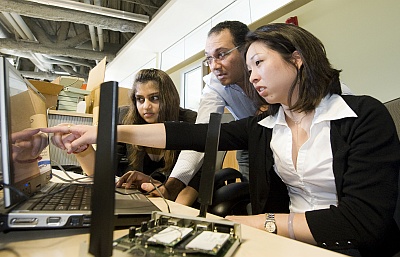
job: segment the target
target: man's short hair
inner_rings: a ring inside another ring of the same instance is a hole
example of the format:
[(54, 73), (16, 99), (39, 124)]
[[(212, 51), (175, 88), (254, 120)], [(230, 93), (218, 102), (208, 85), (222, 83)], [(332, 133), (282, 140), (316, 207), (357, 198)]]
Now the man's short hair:
[(208, 37), (213, 34), (218, 34), (224, 30), (227, 29), (229, 30), (233, 38), (233, 42), (235, 46), (243, 46), (245, 43), (245, 38), (248, 32), (249, 32), (249, 28), (243, 23), (239, 21), (223, 21), (214, 26), (208, 33)]

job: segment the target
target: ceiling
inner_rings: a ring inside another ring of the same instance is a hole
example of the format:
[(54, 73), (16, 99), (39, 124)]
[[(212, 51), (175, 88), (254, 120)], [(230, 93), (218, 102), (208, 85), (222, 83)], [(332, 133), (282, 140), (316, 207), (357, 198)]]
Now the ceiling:
[[(168, 0), (160, 10), (139, 34), (134, 37), (120, 50), (115, 58), (107, 64), (105, 75), (105, 81), (113, 80), (119, 82), (119, 86), (130, 88), (136, 72), (144, 68), (159, 68), (169, 72), (162, 65), (163, 53), (171, 47), (183, 41), (190, 44), (184, 39), (199, 28), (207, 27), (207, 30), (204, 35), (200, 35), (199, 40), (195, 45), (201, 45), (198, 54), (202, 54), (207, 33), (212, 26), (223, 20), (233, 20), (238, 18), (235, 12), (226, 8), (234, 3), (241, 3), (248, 4), (249, 0), (173, 0)], [(228, 13), (228, 17), (219, 14), (223, 12)], [(185, 60), (190, 57), (185, 51)], [(250, 0), (251, 1), (266, 1), (264, 0)], [(180, 53), (176, 54), (181, 57)]]
[(106, 56), (108, 62), (112, 61), (118, 52), (155, 17), (163, 7), (167, 0), (0, 0), (0, 54), (10, 58), (24, 77), (50, 81), (61, 75), (79, 77), (87, 79), (89, 71), (101, 60)]

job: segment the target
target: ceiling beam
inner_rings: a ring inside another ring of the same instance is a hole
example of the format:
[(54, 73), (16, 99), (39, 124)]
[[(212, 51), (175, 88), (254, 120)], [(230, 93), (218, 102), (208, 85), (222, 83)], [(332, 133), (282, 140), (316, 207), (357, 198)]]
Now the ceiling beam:
[(38, 25), (35, 22), (32, 18), (26, 17), (22, 17), (26, 24), (34, 35), (37, 40), (38, 41), (43, 44), (51, 44), (53, 43), (50, 39), (45, 31)]
[(159, 7), (149, 5), (149, 1), (151, 3), (150, 1), (146, 0), (137, 0), (135, 1), (131, 1), (131, 3), (134, 3), (140, 5), (141, 8), (151, 16), (153, 16), (155, 14)]
[(79, 49), (73, 48), (61, 48), (55, 44), (54, 45), (44, 45), (37, 43), (27, 42), (21, 41), (17, 41), (13, 39), (0, 39), (0, 50), (4, 49), (22, 52), (32, 52), (36, 53), (52, 55), (70, 57), (82, 59), (97, 60), (102, 60), (106, 56), (108, 60), (113, 60), (115, 57), (115, 53), (105, 52), (97, 52), (90, 50)]
[(77, 10), (87, 13), (92, 13), (102, 15), (108, 17), (112, 17), (120, 19), (139, 22), (144, 23), (148, 23), (150, 18), (146, 15), (123, 11), (119, 10), (121, 8), (109, 8), (101, 6), (99, 0), (97, 5), (95, 0), (94, 6), (89, 3), (82, 3), (78, 1), (64, 0), (23, 0), (26, 1), (33, 2), (44, 5), (49, 6), (61, 7), (66, 9)]
[(9, 13), (12, 12), (25, 16), (55, 21), (68, 21), (80, 24), (91, 25), (114, 31), (137, 33), (141, 31), (144, 28), (145, 24), (138, 22), (121, 19), (92, 13), (88, 13), (76, 10), (72, 10), (58, 7), (39, 4), (22, 0), (0, 0), (0, 11)]
[(24, 71), (19, 71), (24, 77), (29, 78), (43, 80), (47, 80), (52, 81), (56, 79), (56, 78), (60, 76), (54, 73), (46, 72), (42, 72)]
[(68, 35), (68, 32), (70, 28), (70, 22), (61, 22), (60, 27), (60, 29), (57, 36), (57, 40), (55, 41), (59, 42), (63, 42), (62, 41), (67, 39)]
[(67, 72), (73, 76), (79, 77), (83, 77), (86, 81), (88, 76), (83, 74), (81, 74), (75, 71), (70, 67), (66, 65), (59, 65), (61, 69), (62, 69)]

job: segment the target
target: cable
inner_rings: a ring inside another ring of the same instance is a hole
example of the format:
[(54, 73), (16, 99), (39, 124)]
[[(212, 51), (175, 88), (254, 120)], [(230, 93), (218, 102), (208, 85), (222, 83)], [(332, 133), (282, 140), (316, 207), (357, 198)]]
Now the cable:
[(17, 193), (21, 198), (21, 200), (19, 200), (17, 204), (19, 204), (19, 203), (28, 199), (30, 198), (24, 193), (17, 188), (11, 185), (4, 183), (4, 181), (1, 181), (0, 183), (2, 188), (8, 188)]
[(68, 87), (73, 85), (77, 82), (78, 82), (80, 78), (78, 77), (77, 76), (74, 82), (73, 80), (73, 82), (69, 84), (64, 86), (64, 87)]
[(162, 196), (162, 198), (165, 203), (167, 207), (168, 213), (171, 213), (169, 204), (168, 203), (162, 193), (160, 192), (159, 187), (164, 185), (164, 183), (160, 184), (162, 185), (157, 186), (155, 185), (152, 177), (150, 175), (150, 182), (154, 187), (154, 189), (150, 191), (147, 193), (151, 193), (155, 189), (159, 194), (161, 198)]
[(57, 165), (57, 166), (69, 179), (62, 178), (62, 177), (57, 175), (57, 174), (52, 173), (52, 175), (65, 182), (69, 182), (70, 183), (75, 182), (87, 184), (90, 181), (85, 181), (81, 182), (80, 180), (84, 180), (91, 179), (94, 177), (92, 176), (87, 176), (76, 178), (71, 177), (68, 173), (57, 161), (51, 160), (51, 162)]
[[(168, 213), (171, 213), (170, 208), (170, 207), (164, 196), (159, 189), (160, 187), (164, 186), (167, 179), (166, 178), (164, 182), (155, 181), (152, 176), (157, 173), (161, 173), (157, 170), (154, 170), (149, 176), (149, 181), (153, 186), (154, 187), (152, 190), (145, 192), (137, 191), (139, 192), (126, 193), (115, 191), (116, 193), (124, 195), (133, 195), (137, 194), (150, 195), (152, 192), (157, 191), (157, 192), (161, 198), (162, 198), (166, 205), (168, 210)], [(161, 183), (157, 185), (155, 183)]]
[(126, 193), (115, 190), (115, 193), (122, 195), (128, 195), (126, 196), (140, 194), (145, 194), (139, 191), (132, 192), (130, 193)]
[[(93, 176), (82, 177), (76, 178), (66, 179), (61, 176), (60, 176), (56, 174), (53, 174), (51, 175), (63, 181), (68, 183), (72, 183), (77, 182), (78, 184), (82, 183), (80, 184), (89, 184), (90, 182), (90, 185), (92, 181), (86, 181), (85, 180), (93, 178)], [(84, 181), (82, 181), (83, 179)]]

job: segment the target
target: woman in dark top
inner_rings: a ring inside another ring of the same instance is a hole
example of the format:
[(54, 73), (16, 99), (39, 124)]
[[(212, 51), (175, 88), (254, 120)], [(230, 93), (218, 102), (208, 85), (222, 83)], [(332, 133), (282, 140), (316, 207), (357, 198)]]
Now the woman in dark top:
[[(152, 160), (148, 154), (144, 154), (143, 157), (142, 162), (138, 168), (135, 168), (129, 160), (128, 156), (132, 156), (134, 151), (133, 150), (133, 146), (128, 144), (122, 143), (118, 143), (118, 170), (116, 175), (120, 177), (129, 172), (134, 170), (138, 171), (139, 170), (144, 174), (148, 175), (152, 174), (152, 176), (155, 180), (164, 181), (166, 176), (162, 172), (158, 172), (165, 166), (165, 161), (163, 157), (158, 161)], [(179, 121), (183, 121), (191, 123), (195, 123), (197, 112), (187, 109), (179, 108)], [(123, 106), (119, 108), (119, 125), (124, 125), (123, 120), (127, 116), (130, 106)], [(124, 182), (126, 181), (128, 180), (125, 176)], [(176, 162), (177, 157), (176, 155), (175, 162)], [(170, 169), (167, 173), (169, 173)]]
[[(123, 107), (119, 108), (119, 120), (121, 125), (146, 124), (157, 123), (167, 121), (182, 121), (194, 123), (196, 118), (196, 112), (189, 110), (183, 109), (179, 107), (180, 102), (179, 95), (173, 82), (169, 76), (163, 71), (156, 69), (143, 69), (137, 73), (135, 78), (130, 96), (131, 100), (130, 106)], [(153, 179), (163, 182), (170, 172), (175, 164), (179, 152), (172, 150), (166, 150), (127, 144), (119, 144), (118, 148), (118, 152), (121, 159), (117, 176), (121, 176), (121, 182), (126, 182), (130, 184), (130, 177), (137, 176), (136, 172), (140, 172), (147, 175), (151, 175)]]

